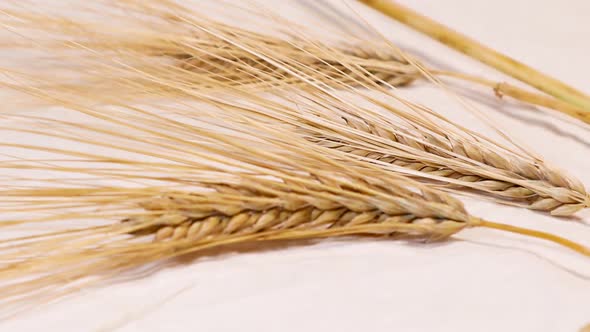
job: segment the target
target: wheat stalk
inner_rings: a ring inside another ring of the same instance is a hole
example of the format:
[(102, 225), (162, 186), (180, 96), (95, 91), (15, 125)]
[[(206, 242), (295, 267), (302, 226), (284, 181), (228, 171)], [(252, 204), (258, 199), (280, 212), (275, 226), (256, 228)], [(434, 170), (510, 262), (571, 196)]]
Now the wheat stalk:
[(390, 0), (358, 0), (361, 2), (404, 24), (417, 30), (451, 47), (522, 81), (546, 93), (564, 101), (577, 109), (576, 113), (570, 114), (586, 122), (589, 122), (590, 102), (590, 97), (582, 92), (575, 89), (556, 79), (542, 73), (516, 60), (485, 46), (480, 43), (410, 9)]

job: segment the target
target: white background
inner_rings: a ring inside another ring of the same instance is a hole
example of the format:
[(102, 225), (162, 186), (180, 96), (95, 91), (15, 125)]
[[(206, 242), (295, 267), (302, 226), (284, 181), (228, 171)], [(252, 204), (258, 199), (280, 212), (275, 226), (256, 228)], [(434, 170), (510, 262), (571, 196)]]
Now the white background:
[[(488, 230), (468, 230), (449, 243), (420, 245), (394, 241), (342, 240), (249, 250), (240, 253), (222, 252), (179, 266), (167, 268), (141, 279), (82, 292), (75, 297), (0, 325), (2, 331), (89, 331), (116, 328), (120, 331), (482, 331), (576, 331), (590, 322), (590, 259), (550, 244)], [(590, 0), (429, 0), (406, 0), (401, 2), (479, 40), (483, 43), (590, 93)], [(590, 129), (563, 117), (497, 99), (481, 89), (479, 95), (487, 104), (477, 105), (514, 137), (579, 178), (590, 188)], [(500, 80), (509, 80), (500, 74), (362, 7), (352, 4), (360, 15), (399, 45), (436, 65)], [(590, 211), (581, 212), (576, 220), (566, 221), (529, 211), (469, 199), (466, 206), (474, 214), (489, 219), (550, 231), (590, 245)], [(459, 106), (433, 87), (420, 84), (408, 90), (408, 96), (459, 120), (467, 118)], [(292, 8), (286, 1), (276, 0), (273, 4), (283, 8)], [(344, 8), (340, 0), (327, 1)]]

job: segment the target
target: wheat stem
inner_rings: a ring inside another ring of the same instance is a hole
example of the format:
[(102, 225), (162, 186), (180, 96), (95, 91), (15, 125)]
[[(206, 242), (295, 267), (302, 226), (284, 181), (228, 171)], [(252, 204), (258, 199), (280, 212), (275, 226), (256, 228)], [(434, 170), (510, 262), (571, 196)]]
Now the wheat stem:
[(479, 77), (455, 72), (431, 70), (432, 74), (440, 76), (447, 76), (475, 83), (492, 88), (498, 97), (508, 96), (520, 101), (558, 111), (581, 120), (589, 124), (590, 124), (590, 112), (587, 112), (582, 109), (571, 104), (552, 97), (530, 92), (505, 82), (496, 82)]
[(518, 61), (500, 53), (474, 40), (408, 8), (390, 0), (358, 0), (361, 2), (400, 22), (413, 28), (439, 41), (444, 44), (461, 52), (536, 88), (583, 111), (582, 116), (576, 112), (569, 114), (587, 122), (590, 109), (590, 97), (558, 80), (540, 72)]
[(480, 220), (475, 223), (479, 226), (518, 234), (537, 238), (549, 241), (568, 248), (577, 252), (583, 255), (590, 257), (590, 248), (557, 235), (541, 231), (534, 230), (516, 226), (492, 222), (490, 221)]

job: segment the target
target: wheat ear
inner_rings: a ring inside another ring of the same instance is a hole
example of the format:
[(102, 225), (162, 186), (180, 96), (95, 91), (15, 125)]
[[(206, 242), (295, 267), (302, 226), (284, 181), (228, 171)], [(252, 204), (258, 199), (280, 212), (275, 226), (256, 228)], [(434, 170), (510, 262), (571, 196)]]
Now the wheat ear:
[[(422, 139), (414, 139), (395, 133), (390, 130), (380, 130), (365, 123), (356, 126), (353, 121), (348, 120), (347, 123), (361, 130), (365, 130), (370, 133), (410, 147), (423, 155), (432, 154), (445, 158), (457, 154), (498, 170), (492, 173), (479, 171), (465, 164), (463, 166), (446, 164), (442, 161), (436, 162), (432, 160), (424, 161), (417, 157), (413, 158), (409, 156), (396, 156), (395, 152), (382, 152), (368, 147), (360, 146), (351, 140), (339, 139), (334, 139), (324, 135), (309, 138), (324, 146), (356, 155), (368, 160), (372, 159), (432, 175), (437, 178), (441, 177), (456, 180), (448, 181), (453, 187), (457, 185), (487, 193), (507, 202), (519, 203), (533, 210), (547, 211), (556, 216), (569, 216), (589, 206), (588, 194), (583, 186), (577, 182), (566, 180), (560, 172), (554, 169), (536, 166), (531, 167), (517, 158), (506, 158), (490, 150), (456, 140), (448, 139), (444, 141), (437, 137), (427, 135)], [(506, 177), (501, 175), (502, 170), (514, 175)]]
[[(213, 20), (192, 9), (168, 1), (151, 0), (142, 4), (107, 2), (109, 9), (102, 8), (102, 15), (108, 15), (109, 26), (105, 26), (103, 22), (86, 21), (54, 15), (42, 15), (11, 9), (4, 9), (6, 24), (17, 31), (19, 38), (30, 35), (36, 43), (67, 59), (72, 68), (64, 70), (60, 84), (49, 86), (40, 81), (43, 88), (49, 89), (71, 85), (76, 88), (91, 89), (101, 94), (118, 85), (125, 85), (125, 90), (116, 92), (123, 96), (133, 95), (143, 98), (162, 92), (162, 86), (158, 81), (170, 81), (200, 89), (209, 88), (220, 82), (248, 88), (253, 91), (272, 89), (275, 85), (276, 78), (300, 88), (305, 87), (304, 82), (261, 57), (237, 47), (220, 36), (228, 37), (252, 48), (271, 49), (277, 61), (297, 61), (306, 68), (306, 74), (327, 85), (347, 84), (353, 85), (368, 77), (378, 84), (401, 87), (423, 77), (423, 72), (408, 62), (407, 57), (386, 43), (366, 41), (362, 38), (346, 36), (334, 42), (335, 46), (309, 38), (300, 38), (292, 33), (282, 36), (258, 33)], [(557, 110), (590, 123), (587, 112), (567, 103), (522, 89), (506, 83), (495, 82), (459, 73), (429, 70), (429, 74), (452, 77), (491, 88), (497, 96), (509, 96), (526, 103)], [(145, 18), (132, 20), (128, 16), (120, 17), (119, 8), (149, 17), (153, 21), (146, 22)], [(35, 36), (39, 29), (44, 34), (51, 33), (64, 36), (51, 38)], [(118, 64), (115, 68), (106, 65), (104, 58), (115, 58)], [(342, 62), (353, 64), (361, 70), (352, 71), (342, 66)], [(47, 73), (54, 80), (58, 70), (51, 64), (51, 72)], [(143, 75), (137, 75), (138, 70), (153, 77), (147, 81)], [(140, 80), (133, 89), (128, 83), (134, 80)], [(38, 67), (34, 75), (39, 76), (44, 69)], [(82, 50), (81, 54), (72, 54), (73, 49)], [(94, 74), (101, 67), (100, 78)], [(287, 22), (280, 22), (282, 26), (292, 26)], [(123, 26), (113, 29), (118, 23)]]
[[(143, 209), (157, 213), (146, 217), (123, 220), (135, 224), (148, 223), (151, 227), (134, 232), (141, 235), (152, 234), (155, 242), (185, 239), (195, 241), (203, 240), (230, 234), (245, 234), (270, 230), (316, 230), (332, 230), (336, 234), (354, 234), (354, 229), (361, 233), (390, 235), (396, 233), (420, 236), (428, 236), (432, 239), (444, 239), (466, 227), (486, 227), (520, 234), (533, 236), (562, 244), (588, 256), (590, 252), (585, 246), (569, 242), (558, 236), (546, 233), (469, 217), (465, 219), (466, 212), (456, 207), (455, 214), (449, 215), (447, 208), (431, 206), (427, 210), (425, 204), (417, 205), (402, 204), (409, 210), (404, 211), (399, 204), (381, 205), (364, 204), (358, 201), (347, 201), (343, 191), (344, 201), (332, 202), (307, 196), (307, 200), (296, 197), (288, 197), (277, 207), (269, 207), (269, 202), (262, 202), (258, 204), (247, 203), (248, 208), (217, 203), (224, 200), (223, 195), (207, 194), (207, 205), (200, 205), (204, 198), (194, 194), (181, 194), (177, 196), (173, 193), (158, 197), (141, 204)], [(242, 194), (252, 197), (251, 191), (233, 187), (218, 189), (221, 193), (229, 193), (233, 199)], [(450, 201), (448, 197), (433, 197), (435, 202)], [(381, 225), (372, 229), (361, 226)], [(283, 234), (283, 238), (293, 238), (288, 234)]]

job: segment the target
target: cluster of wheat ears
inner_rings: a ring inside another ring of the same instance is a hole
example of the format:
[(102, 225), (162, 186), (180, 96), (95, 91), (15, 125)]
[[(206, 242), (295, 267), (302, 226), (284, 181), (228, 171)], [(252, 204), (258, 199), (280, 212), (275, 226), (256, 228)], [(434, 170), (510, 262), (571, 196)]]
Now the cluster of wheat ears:
[[(72, 13), (38, 13), (33, 2), (0, 8), (0, 20), (6, 31), (2, 47), (7, 51), (31, 51), (27, 56), (1, 68), (3, 88), (14, 92), (14, 100), (44, 104), (43, 110), (21, 112), (15, 109), (20, 103), (2, 105), (2, 186), (0, 190), (3, 238), (0, 242), (2, 304), (21, 304), (26, 300), (52, 299), (131, 268), (203, 249), (236, 243), (343, 236), (408, 236), (440, 241), (468, 227), (487, 227), (553, 241), (590, 257), (589, 248), (552, 234), (487, 221), (469, 214), (454, 194), (470, 195), (566, 217), (590, 206), (590, 197), (582, 183), (518, 144), (496, 127), (504, 142), (498, 142), (459, 125), (428, 108), (401, 96), (398, 89), (419, 79), (441, 86), (441, 78), (450, 76), (493, 88), (500, 93), (573, 115), (579, 108), (552, 98), (478, 78), (429, 68), (381, 37), (372, 42), (351, 37), (325, 41), (301, 27), (265, 11), (244, 11), (265, 33), (242, 28), (211, 18), (206, 10), (185, 6), (171, 0), (127, 1), (103, 0), (67, 9)], [(466, 105), (461, 111), (478, 113)]]

